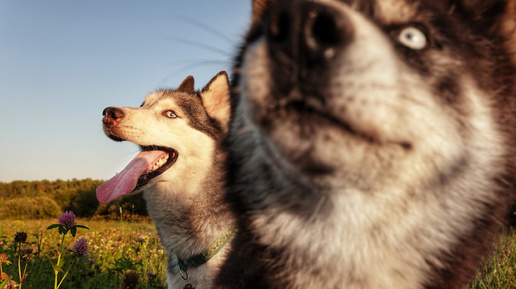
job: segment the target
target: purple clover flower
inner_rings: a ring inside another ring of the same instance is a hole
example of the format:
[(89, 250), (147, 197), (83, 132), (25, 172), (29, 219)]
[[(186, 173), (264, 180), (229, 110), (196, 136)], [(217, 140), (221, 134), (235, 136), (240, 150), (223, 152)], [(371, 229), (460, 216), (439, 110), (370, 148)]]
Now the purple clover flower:
[(27, 239), (27, 235), (26, 232), (17, 232), (15, 235), (14, 242), (21, 243), (25, 243)]
[(75, 218), (76, 220), (76, 217), (73, 212), (69, 211), (65, 211), (59, 218), (58, 223), (64, 226), (66, 230), (67, 229), (71, 229), (71, 228), (76, 226), (77, 224)]
[(149, 279), (153, 277), (154, 275), (152, 271), (150, 269), (148, 272), (147, 270), (146, 276), (147, 274), (147, 278), (149, 278)]
[(88, 249), (87, 242), (85, 238), (80, 238), (74, 245), (72, 249), (72, 251), (79, 255), (87, 255), (88, 253)]

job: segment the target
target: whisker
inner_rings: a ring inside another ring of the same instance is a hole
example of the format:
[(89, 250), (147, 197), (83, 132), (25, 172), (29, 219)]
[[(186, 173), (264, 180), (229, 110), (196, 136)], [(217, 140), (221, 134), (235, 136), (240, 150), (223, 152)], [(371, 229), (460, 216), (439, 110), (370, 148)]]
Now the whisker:
[(225, 61), (213, 60), (209, 60), (211, 61), (204, 61), (191, 64), (180, 67), (173, 71), (165, 77), (164, 78), (160, 80), (159, 84), (161, 84), (165, 83), (172, 77), (180, 73), (184, 74), (185, 71), (200, 67), (212, 65), (216, 65), (220, 66), (221, 65), (225, 65), (229, 66), (231, 65), (229, 62)]
[(179, 15), (174, 17), (178, 19), (187, 22), (205, 30), (209, 32), (223, 40), (231, 44), (233, 44), (234, 41), (227, 36), (216, 30), (204, 23), (198, 21), (192, 18), (181, 15)]
[(188, 64), (188, 65), (201, 63), (212, 64), (218, 64), (227, 65), (230, 63), (227, 61), (222, 60), (206, 59), (181, 59), (183, 60), (169, 61), (166, 63), (171, 65), (180, 64)]
[(183, 38), (177, 37), (168, 36), (167, 39), (178, 42), (179, 43), (191, 45), (197, 47), (203, 48), (209, 51), (214, 52), (215, 52), (224, 56), (228, 56), (232, 55), (228, 51), (217, 48), (213, 46), (207, 45), (203, 43)]

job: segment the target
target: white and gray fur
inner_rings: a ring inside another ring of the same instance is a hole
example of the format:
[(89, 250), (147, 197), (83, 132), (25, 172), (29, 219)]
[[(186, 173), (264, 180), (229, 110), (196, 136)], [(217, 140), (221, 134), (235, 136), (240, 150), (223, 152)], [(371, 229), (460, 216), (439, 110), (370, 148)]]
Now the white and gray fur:
[[(232, 245), (239, 250), (232, 251), (218, 279), (219, 288), (293, 288), (398, 289), (462, 288), (474, 275), (475, 267), (491, 243), (512, 199), (514, 164), (514, 69), (499, 25), (508, 1), (426, 1), (392, 0), (379, 1), (329, 0), (296, 1), (256, 0), (253, 4), (253, 22), (236, 64), (232, 107), (234, 116), (227, 142), (229, 147), (229, 199), (239, 219), (239, 234)], [(427, 40), (421, 48), (418, 36)]]
[[(107, 128), (107, 134), (117, 140), (127, 140), (144, 147), (164, 147), (174, 149), (178, 155), (172, 167), (150, 181), (144, 188), (144, 195), (149, 213), (155, 223), (161, 242), (168, 255), (167, 283), (169, 289), (181, 289), (190, 284), (196, 289), (210, 288), (229, 247), (225, 246), (221, 251), (205, 264), (195, 268), (189, 267), (187, 271), (188, 279), (184, 280), (179, 271), (178, 258), (185, 259), (200, 253), (233, 225), (233, 217), (223, 199), (225, 188), (225, 167), (226, 151), (222, 144), (229, 127), (230, 110), (229, 97), (229, 82), (225, 72), (221, 72), (200, 92), (194, 91), (194, 80), (191, 76), (186, 78), (176, 90), (158, 90), (148, 95), (141, 107), (131, 107), (113, 108), (121, 111), (123, 116), (115, 126)], [(164, 111), (175, 111), (177, 118), (171, 119), (164, 116)]]

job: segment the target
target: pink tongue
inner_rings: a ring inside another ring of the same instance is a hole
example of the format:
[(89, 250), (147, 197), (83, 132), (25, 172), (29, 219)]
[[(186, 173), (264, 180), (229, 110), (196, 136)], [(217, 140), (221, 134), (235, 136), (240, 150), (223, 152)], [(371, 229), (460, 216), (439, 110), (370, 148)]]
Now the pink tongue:
[(97, 188), (96, 193), (98, 201), (104, 204), (106, 204), (119, 197), (128, 194), (134, 190), (137, 184), (138, 178), (142, 175), (149, 172), (155, 163), (161, 158), (167, 154), (167, 152), (156, 150), (152, 151), (143, 151), (136, 156), (124, 169), (124, 170), (110, 179)]

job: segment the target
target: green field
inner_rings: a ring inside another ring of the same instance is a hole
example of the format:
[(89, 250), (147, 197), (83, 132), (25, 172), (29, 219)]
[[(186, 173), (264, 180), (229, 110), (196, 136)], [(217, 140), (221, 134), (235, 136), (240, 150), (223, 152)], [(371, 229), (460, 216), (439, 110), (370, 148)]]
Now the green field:
[[(166, 258), (151, 220), (134, 222), (126, 221), (113, 221), (77, 220), (78, 224), (87, 226), (90, 230), (78, 228), (76, 236), (72, 237), (70, 233), (66, 234), (62, 252), (59, 251), (62, 238), (57, 229), (47, 230), (48, 225), (57, 223), (57, 220), (18, 221), (3, 220), (0, 226), (0, 258), (4, 253), (8, 260), (2, 263), (3, 278), (18, 285), (14, 288), (55, 288), (56, 280), (60, 282), (63, 276), (68, 272), (59, 288), (166, 288), (165, 274), (166, 266)], [(493, 246), (492, 255), (487, 257), (485, 262), (480, 266), (477, 278), (466, 288), (483, 289), (495, 289), (516, 288), (516, 231), (512, 229), (504, 232)], [(87, 241), (89, 252), (86, 256), (77, 256), (69, 251), (77, 240), (84, 237)], [(19, 243), (14, 241), (17, 232), (27, 232), (27, 242)], [(54, 268), (60, 252), (64, 262), (56, 278)], [(133, 277), (132, 285), (126, 278)], [(20, 287), (20, 276), (23, 280)], [(137, 286), (133, 279), (137, 279)]]
[[(65, 238), (62, 253), (64, 262), (57, 278), (59, 283), (68, 270), (66, 277), (59, 288), (166, 288), (165, 283), (166, 258), (151, 220), (137, 222), (119, 221), (84, 221), (78, 218), (77, 223), (89, 227), (89, 230), (78, 228), (74, 239), (69, 232)], [(55, 288), (55, 275), (53, 267), (57, 262), (60, 245), (62, 238), (57, 229), (49, 230), (45, 229), (50, 225), (58, 222), (54, 220), (9, 221), (4, 219), (0, 226), (0, 254), (6, 254), (10, 263), (2, 263), (2, 271), (8, 275), (10, 282), (16, 283), (18, 288)], [(82, 237), (86, 238), (89, 252), (86, 256), (76, 256), (70, 251), (76, 241)], [(137, 283), (121, 285), (126, 274), (130, 277), (138, 276), (137, 287), (131, 286)], [(17, 232), (27, 232), (26, 244), (13, 241)], [(26, 274), (20, 287), (20, 279)]]

